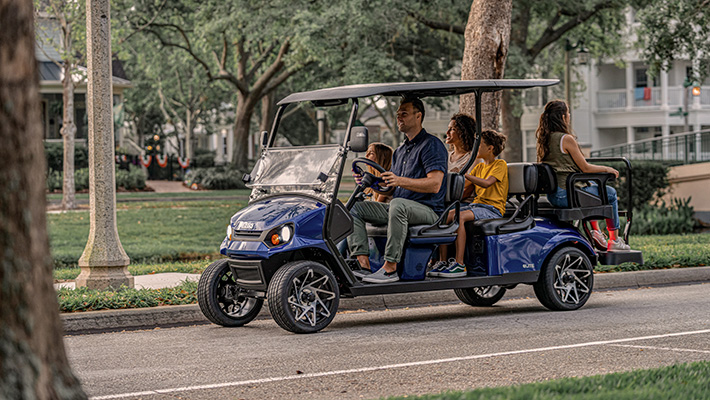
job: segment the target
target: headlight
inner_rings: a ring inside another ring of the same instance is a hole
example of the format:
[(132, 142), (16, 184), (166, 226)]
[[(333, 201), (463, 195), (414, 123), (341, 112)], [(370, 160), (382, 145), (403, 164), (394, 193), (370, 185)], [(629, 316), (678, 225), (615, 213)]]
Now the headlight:
[(270, 231), (266, 238), (266, 242), (267, 246), (272, 247), (279, 246), (288, 243), (292, 239), (293, 235), (293, 226), (290, 224), (288, 224), (274, 229)]
[(232, 229), (231, 223), (227, 225), (226, 235), (229, 240), (231, 241), (232, 239), (233, 231), (233, 227)]

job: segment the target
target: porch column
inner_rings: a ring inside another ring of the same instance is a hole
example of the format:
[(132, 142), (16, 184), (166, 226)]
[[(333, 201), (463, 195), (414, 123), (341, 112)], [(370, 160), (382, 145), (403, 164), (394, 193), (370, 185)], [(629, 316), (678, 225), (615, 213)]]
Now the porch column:
[(662, 126), (662, 138), (661, 142), (662, 152), (662, 156), (663, 160), (667, 160), (669, 158), (670, 130), (670, 126), (666, 117), (666, 122)]
[(122, 246), (117, 232), (115, 202), (114, 145), (114, 138), (112, 108), (112, 86), (110, 16), (110, 0), (87, 0), (87, 67), (88, 72), (87, 101), (88, 127), (90, 204), (90, 229), (88, 242), (78, 263), (82, 270), (76, 281), (76, 286), (97, 289), (117, 288), (122, 285), (134, 287), (134, 279), (127, 270), (130, 261)]
[(626, 104), (626, 110), (631, 111), (634, 105), (635, 98), (634, 95), (634, 89), (633, 62), (626, 62), (626, 95), (627, 99)]
[(662, 69), (660, 73), (661, 93), (661, 110), (669, 110), (668, 101), (668, 73)]

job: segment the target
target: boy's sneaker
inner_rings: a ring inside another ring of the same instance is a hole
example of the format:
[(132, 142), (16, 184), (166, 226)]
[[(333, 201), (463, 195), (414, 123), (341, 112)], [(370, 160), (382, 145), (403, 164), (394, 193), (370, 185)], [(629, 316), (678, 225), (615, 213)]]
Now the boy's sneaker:
[(448, 267), (448, 262), (444, 261), (439, 261), (437, 262), (436, 262), (431, 270), (427, 272), (427, 276), (432, 277), (438, 277), (442, 271)]
[(454, 260), (450, 260), (448, 266), (437, 275), (441, 278), (446, 278), (465, 277), (467, 274), (465, 266), (458, 263)]
[(617, 238), (616, 240), (609, 240), (607, 248), (607, 251), (626, 251), (630, 250), (630, 246), (624, 242), (625, 241), (621, 238)]
[(399, 281), (399, 277), (396, 271), (390, 272), (386, 272), (385, 268), (381, 268), (374, 273), (368, 275), (362, 279), (363, 282), (372, 283), (390, 283), (394, 282)]
[(592, 238), (594, 243), (597, 247), (599, 249), (607, 249), (608, 241), (607, 237), (604, 234), (604, 233), (599, 230), (592, 230), (591, 233)]

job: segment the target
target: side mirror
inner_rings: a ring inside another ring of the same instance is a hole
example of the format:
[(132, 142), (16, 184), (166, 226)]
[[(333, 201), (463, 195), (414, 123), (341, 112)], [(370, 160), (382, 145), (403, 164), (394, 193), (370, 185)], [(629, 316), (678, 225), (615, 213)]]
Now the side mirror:
[(363, 126), (352, 127), (350, 134), (350, 139), (348, 144), (351, 151), (359, 153), (362, 152), (366, 152), (368, 147), (368, 129)]
[(269, 132), (267, 131), (262, 131), (260, 134), (260, 143), (261, 149), (265, 149), (267, 147), (269, 138)]

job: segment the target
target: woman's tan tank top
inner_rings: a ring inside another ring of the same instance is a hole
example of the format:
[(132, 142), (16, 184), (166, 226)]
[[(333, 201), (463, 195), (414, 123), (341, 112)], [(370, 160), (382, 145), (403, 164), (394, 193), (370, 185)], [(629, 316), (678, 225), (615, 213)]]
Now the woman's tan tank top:
[(566, 181), (569, 174), (575, 172), (581, 172), (580, 168), (575, 163), (570, 155), (562, 152), (562, 139), (565, 133), (561, 132), (553, 132), (549, 138), (548, 149), (549, 149), (548, 153), (542, 162), (550, 165), (555, 171), (557, 178), (557, 185), (561, 188), (566, 188)]

